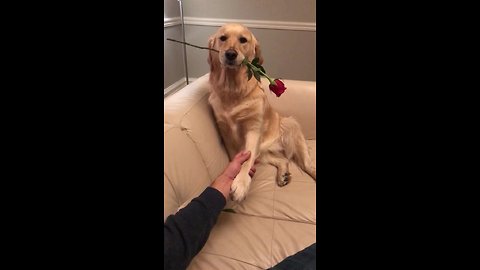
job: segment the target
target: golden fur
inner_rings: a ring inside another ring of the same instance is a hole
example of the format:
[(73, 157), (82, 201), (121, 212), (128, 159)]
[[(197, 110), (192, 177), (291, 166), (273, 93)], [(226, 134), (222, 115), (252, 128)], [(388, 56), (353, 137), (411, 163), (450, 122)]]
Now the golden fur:
[[(292, 118), (282, 117), (272, 109), (260, 84), (254, 77), (248, 80), (246, 67), (240, 64), (246, 56), (250, 62), (257, 56), (263, 62), (258, 41), (246, 27), (238, 24), (228, 24), (221, 27), (209, 40), (209, 47), (218, 50), (219, 52), (210, 51), (208, 59), (210, 66), (210, 91), (209, 102), (213, 109), (220, 132), (231, 160), (240, 151), (246, 149), (252, 152), (251, 158), (243, 164), (240, 172), (232, 183), (231, 196), (234, 201), (242, 201), (245, 197), (250, 185), (251, 179), (248, 173), (256, 158), (261, 162), (272, 164), (277, 168), (276, 182), (280, 187), (289, 183), (290, 177), (288, 162), (292, 160), (316, 180), (316, 168), (309, 155), (306, 143), (298, 123)], [(228, 56), (227, 52), (234, 55)]]

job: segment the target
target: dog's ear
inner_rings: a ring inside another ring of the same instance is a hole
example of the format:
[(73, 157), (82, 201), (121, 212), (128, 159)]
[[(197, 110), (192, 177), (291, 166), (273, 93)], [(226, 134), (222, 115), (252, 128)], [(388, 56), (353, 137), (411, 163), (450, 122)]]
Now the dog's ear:
[(264, 60), (262, 54), (260, 47), (260, 45), (258, 41), (252, 33), (252, 38), (254, 46), (254, 54), (256, 58), (259, 58), (258, 64), (262, 65)]
[[(212, 69), (213, 67), (212, 63), (213, 64), (214, 63), (213, 59), (216, 55), (216, 53), (210, 50), (209, 49), (208, 62)], [(215, 35), (210, 36), (210, 37), (208, 41), (208, 48), (214, 48), (216, 40)]]
[(261, 65), (262, 65), (264, 60), (261, 52), (260, 46), (257, 42), (257, 45), (255, 47), (255, 56), (259, 58), (258, 64), (259, 63)]

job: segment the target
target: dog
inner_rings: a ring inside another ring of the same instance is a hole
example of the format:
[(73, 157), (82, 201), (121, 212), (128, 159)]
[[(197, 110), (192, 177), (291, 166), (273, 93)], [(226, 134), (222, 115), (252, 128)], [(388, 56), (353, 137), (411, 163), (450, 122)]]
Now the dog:
[(245, 57), (251, 62), (255, 57), (259, 58), (259, 64), (263, 63), (259, 42), (248, 28), (239, 24), (226, 24), (208, 39), (208, 47), (217, 51), (209, 50), (208, 62), (210, 66), (209, 85), (210, 83), (209, 103), (212, 108), (219, 130), (230, 159), (242, 150), (251, 151), (251, 158), (242, 165), (239, 173), (232, 183), (230, 195), (233, 201), (240, 202), (245, 199), (251, 182), (251, 178), (248, 173), (256, 160), (273, 165), (277, 168), (276, 182), (279, 187), (287, 185), (291, 179), (291, 175), (289, 171), (289, 160), (293, 161), (316, 181), (316, 166), (312, 161), (309, 155), (307, 145), (298, 122), (291, 117), (283, 117), (273, 110), (261, 85), (255, 78), (248, 79), (246, 66), (241, 64)]

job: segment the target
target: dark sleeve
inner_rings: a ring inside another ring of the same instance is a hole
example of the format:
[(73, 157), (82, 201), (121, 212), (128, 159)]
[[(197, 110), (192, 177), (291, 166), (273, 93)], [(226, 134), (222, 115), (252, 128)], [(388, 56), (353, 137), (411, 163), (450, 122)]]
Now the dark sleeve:
[(197, 253), (202, 249), (208, 238), (209, 234), (217, 219), (220, 212), (226, 204), (225, 197), (217, 190), (211, 187), (209, 187), (200, 195), (194, 199), (185, 207), (180, 210), (174, 215), (170, 215), (166, 220), (164, 224), (164, 269), (173, 269), (177, 270), (186, 268)]

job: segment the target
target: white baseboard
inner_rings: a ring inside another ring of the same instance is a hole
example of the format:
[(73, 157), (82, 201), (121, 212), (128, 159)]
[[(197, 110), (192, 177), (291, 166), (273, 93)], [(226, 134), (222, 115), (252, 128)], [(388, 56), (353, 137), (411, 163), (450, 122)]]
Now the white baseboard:
[[(316, 22), (304, 22), (282, 21), (251, 20), (232, 19), (220, 18), (211, 18), (189, 17), (184, 17), (185, 25), (213, 26), (221, 26), (227, 23), (239, 23), (252, 28), (270, 29), (279, 30), (307, 31), (311, 31), (316, 32)], [(181, 25), (181, 17), (174, 17), (172, 18), (164, 18), (164, 28), (179, 25)]]
[(164, 28), (170, 27), (178, 25), (181, 25), (181, 18), (179, 17), (175, 17), (171, 18), (164, 18)]
[(188, 17), (184, 17), (185, 24), (188, 25), (214, 26), (221, 26), (227, 23), (239, 23), (251, 28), (273, 29), (278, 30), (283, 30), (306, 31), (311, 31), (316, 32), (316, 22), (304, 22), (282, 21), (253, 20), (232, 19), (218, 18), (210, 18)]
[[(175, 82), (166, 88), (164, 90), (164, 98), (168, 96), (173, 94), (187, 85), (186, 81), (186, 77), (184, 77), (179, 80)], [(190, 78), (189, 76), (189, 83), (191, 83), (197, 79), (198, 78)]]

